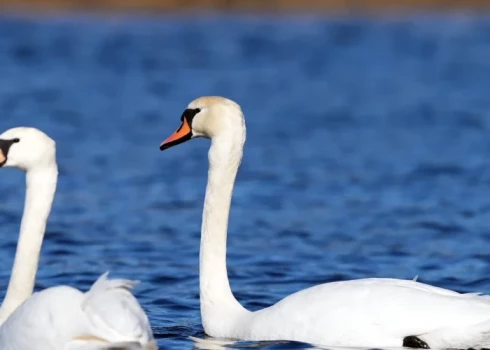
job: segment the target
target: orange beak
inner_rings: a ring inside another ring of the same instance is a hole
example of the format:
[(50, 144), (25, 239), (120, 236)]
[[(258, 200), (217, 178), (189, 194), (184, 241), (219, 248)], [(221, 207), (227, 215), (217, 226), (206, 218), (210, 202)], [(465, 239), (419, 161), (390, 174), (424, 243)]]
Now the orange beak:
[(186, 118), (184, 118), (180, 127), (169, 137), (164, 141), (161, 143), (160, 148), (162, 151), (189, 140), (192, 138), (192, 132), (191, 128), (188, 123)]
[(0, 167), (3, 166), (7, 159), (2, 150), (0, 148)]

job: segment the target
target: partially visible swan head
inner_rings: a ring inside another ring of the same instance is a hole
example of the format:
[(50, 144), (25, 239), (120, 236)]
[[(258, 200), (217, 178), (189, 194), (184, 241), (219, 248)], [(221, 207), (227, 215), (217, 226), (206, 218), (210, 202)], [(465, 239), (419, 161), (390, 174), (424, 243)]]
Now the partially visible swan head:
[(239, 105), (235, 102), (227, 98), (216, 96), (206, 96), (195, 99), (191, 102), (184, 111), (181, 117), (181, 126), (168, 138), (160, 145), (160, 149), (164, 150), (197, 137), (203, 137), (212, 139), (221, 135), (232, 135), (236, 133), (243, 137), (243, 142), (245, 135), (245, 123), (243, 114)]
[(51, 166), (56, 163), (56, 149), (54, 140), (41, 131), (37, 129), (29, 127), (17, 127), (8, 130), (0, 134), (0, 167), (15, 167), (27, 171), (38, 167)]

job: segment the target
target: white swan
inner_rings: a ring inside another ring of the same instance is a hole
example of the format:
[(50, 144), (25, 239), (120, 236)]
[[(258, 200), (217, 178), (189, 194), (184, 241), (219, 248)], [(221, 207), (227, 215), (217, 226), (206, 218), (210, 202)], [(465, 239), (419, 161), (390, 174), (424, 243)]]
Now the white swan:
[(272, 306), (255, 312), (248, 311), (234, 298), (228, 280), (226, 264), (226, 250), (227, 228), (232, 192), (238, 167), (241, 161), (246, 132), (244, 118), (240, 106), (231, 100), (220, 97), (201, 97), (191, 102), (181, 117), (182, 124), (178, 130), (161, 144), (160, 149), (164, 150), (195, 137), (211, 138), (208, 179), (203, 212), (200, 255), (200, 294), (202, 323), (206, 334), (215, 337), (248, 340), (289, 340), (329, 346), (386, 347), (461, 348), (490, 346), (490, 297), (473, 294), (463, 294), (413, 281), (375, 278), (328, 283), (312, 287), (290, 295)]
[(70, 349), (110, 349), (117, 345), (119, 349), (156, 349), (148, 319), (135, 297), (130, 293), (135, 281), (116, 279), (107, 279), (107, 274), (102, 275), (86, 294), (69, 286), (58, 286), (46, 289), (32, 295), (46, 223), (50, 212), (56, 188), (58, 174), (55, 151), (55, 142), (45, 134), (37, 129), (20, 127), (7, 130), (0, 137), (0, 167), (15, 167), (26, 171), (26, 192), (25, 205), (15, 259), (7, 292), (0, 311), (0, 350), (25, 350), (30, 349), (47, 350)]

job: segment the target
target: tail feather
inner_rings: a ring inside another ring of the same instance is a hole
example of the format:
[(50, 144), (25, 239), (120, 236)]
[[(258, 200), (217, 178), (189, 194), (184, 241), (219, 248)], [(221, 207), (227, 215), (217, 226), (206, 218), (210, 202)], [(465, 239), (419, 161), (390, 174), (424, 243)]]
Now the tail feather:
[(108, 279), (109, 271), (107, 271), (99, 277), (86, 294), (86, 299), (85, 303), (89, 302), (91, 297), (95, 294), (106, 291), (114, 289), (122, 289), (130, 292), (136, 285), (141, 282), (137, 280), (117, 279)]
[(91, 324), (92, 334), (108, 341), (111, 345), (119, 343), (127, 343), (136, 342), (143, 346), (153, 341), (153, 337), (148, 318), (137, 300), (131, 292), (132, 288), (139, 282), (123, 279), (108, 279), (108, 272), (101, 275), (86, 294), (82, 304), (82, 308)]

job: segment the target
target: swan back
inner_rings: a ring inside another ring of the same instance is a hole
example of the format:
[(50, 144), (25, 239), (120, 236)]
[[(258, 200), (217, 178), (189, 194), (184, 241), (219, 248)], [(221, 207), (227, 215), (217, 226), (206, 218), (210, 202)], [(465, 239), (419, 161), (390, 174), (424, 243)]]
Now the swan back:
[(56, 150), (55, 141), (48, 136), (43, 132), (35, 128), (27, 127), (17, 127), (8, 130), (0, 135), (0, 166), (7, 167), (15, 167), (26, 171), (40, 167), (53, 166), (56, 162)]
[(131, 292), (131, 288), (138, 282), (122, 279), (108, 279), (106, 272), (93, 285), (88, 292), (84, 293), (74, 288), (66, 286), (58, 286), (49, 288), (34, 294), (21, 305), (15, 311), (0, 328), (0, 349), (29, 349), (34, 347), (38, 349), (90, 349), (107, 350), (111, 349), (132, 350), (157, 350), (148, 318)]

